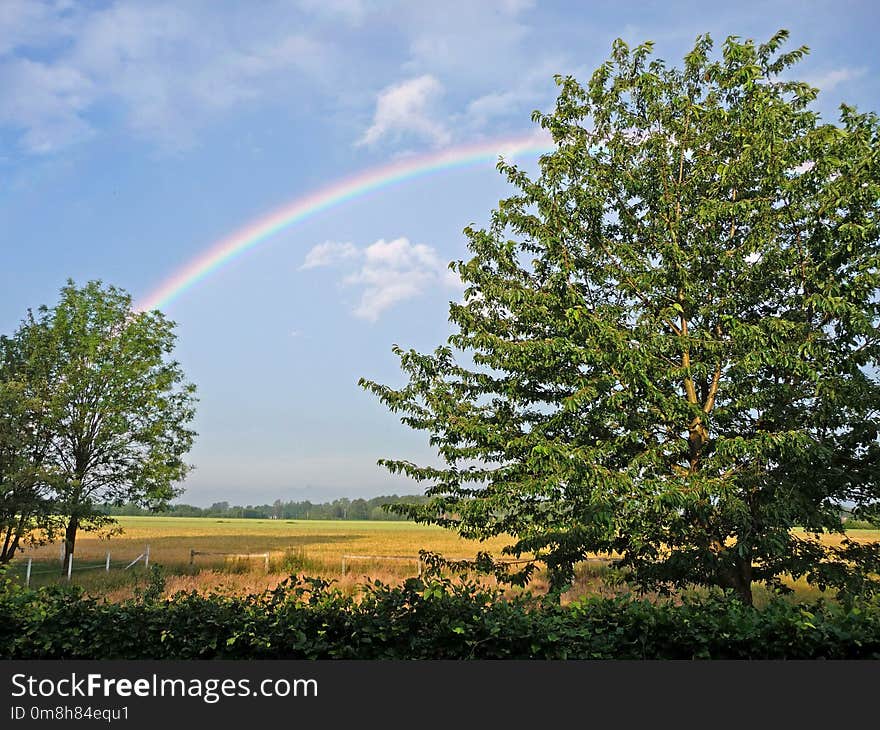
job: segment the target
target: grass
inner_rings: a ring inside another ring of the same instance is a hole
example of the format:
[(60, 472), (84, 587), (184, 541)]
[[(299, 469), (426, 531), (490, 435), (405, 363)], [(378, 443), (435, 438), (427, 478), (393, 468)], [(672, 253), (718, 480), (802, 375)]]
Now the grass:
[[(465, 540), (442, 528), (398, 521), (335, 521), (186, 518), (180, 517), (118, 517), (123, 533), (104, 539), (92, 533), (80, 533), (77, 539), (72, 580), (92, 591), (113, 598), (126, 598), (144, 578), (142, 563), (123, 573), (120, 569), (150, 547), (150, 563), (164, 566), (168, 590), (228, 590), (238, 592), (272, 587), (292, 573), (305, 573), (340, 579), (341, 584), (354, 584), (367, 578), (395, 582), (416, 574), (419, 549), (435, 551), (453, 558), (472, 558), (480, 549), (497, 553), (509, 541), (501, 537), (481, 543)], [(16, 572), (22, 576), (27, 557), (34, 558), (32, 585), (43, 585), (60, 581), (59, 544), (30, 549), (15, 560)], [(414, 558), (408, 562), (346, 558), (346, 575), (342, 577), (342, 555), (403, 556)], [(217, 555), (197, 555), (190, 566), (190, 550), (200, 553), (270, 554), (268, 576), (263, 557), (246, 558)], [(114, 568), (109, 574), (100, 569), (109, 550)]]
[[(289, 575), (302, 573), (336, 579), (344, 588), (369, 579), (394, 583), (416, 574), (419, 549), (434, 551), (450, 558), (470, 558), (485, 550), (497, 556), (510, 539), (501, 537), (481, 542), (465, 540), (445, 529), (406, 522), (225, 519), (150, 516), (117, 518), (123, 534), (104, 539), (90, 532), (78, 535), (74, 564), (73, 581), (113, 601), (129, 597), (147, 581), (142, 562), (126, 572), (122, 568), (150, 547), (150, 562), (164, 567), (167, 594), (181, 590), (251, 592), (273, 587)], [(58, 544), (33, 549), (14, 560), (14, 572), (23, 577), (27, 557), (34, 558), (32, 585), (45, 585), (61, 580)], [(578, 566), (575, 585), (568, 597), (594, 593), (607, 593), (616, 591), (604, 580), (605, 568), (591, 563)], [(265, 568), (265, 559), (198, 555), (190, 565), (190, 550), (202, 553), (269, 554), (269, 573)], [(801, 580), (790, 582), (798, 598), (816, 598), (817, 590)], [(855, 530), (847, 536), (857, 541), (880, 541), (880, 530)], [(346, 575), (342, 574), (343, 555), (413, 557), (411, 561), (346, 558)], [(539, 593), (547, 586), (542, 574), (533, 579), (530, 588)], [(840, 541), (838, 535), (822, 535), (822, 541), (831, 545)], [(108, 574), (102, 569), (109, 549), (113, 568)]]
[[(416, 556), (421, 548), (447, 553), (454, 557), (473, 557), (478, 549), (497, 551), (507, 542), (503, 537), (481, 543), (464, 540), (439, 527), (417, 525), (407, 522), (227, 519), (160, 517), (119, 517), (118, 521), (124, 533), (104, 540), (88, 533), (80, 533), (76, 546), (76, 559), (80, 561), (101, 561), (110, 549), (112, 559), (133, 560), (149, 543), (151, 560), (168, 566), (189, 564), (190, 552), (271, 553), (273, 558), (295, 551), (323, 564), (341, 566), (343, 554)], [(35, 560), (58, 560), (58, 546), (46, 546), (30, 551)], [(222, 562), (198, 555), (195, 562), (200, 565)]]

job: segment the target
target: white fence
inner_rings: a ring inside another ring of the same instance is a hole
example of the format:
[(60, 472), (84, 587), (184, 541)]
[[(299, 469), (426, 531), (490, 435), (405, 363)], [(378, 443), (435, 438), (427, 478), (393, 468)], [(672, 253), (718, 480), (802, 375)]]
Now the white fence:
[[(74, 571), (103, 570), (108, 573), (115, 567), (128, 571), (142, 561), (145, 568), (150, 568), (150, 547), (148, 543), (141, 554), (129, 562), (120, 562), (114, 567), (111, 560), (111, 552), (107, 551), (104, 561), (98, 564), (76, 565), (73, 555), (68, 556), (65, 573), (66, 579), (71, 580)], [(424, 561), (417, 555), (387, 555), (343, 554), (341, 558), (341, 572), (343, 576), (349, 572), (353, 562), (364, 561), (387, 561), (408, 562), (417, 566), (418, 576), (421, 577), (425, 569)], [(189, 565), (194, 567), (197, 556), (221, 556), (225, 558), (260, 559), (263, 563), (267, 574), (270, 570), (270, 552), (250, 553), (240, 553), (209, 551), (200, 551), (190, 549)], [(29, 557), (26, 564), (25, 585), (29, 587), (32, 576), (50, 574), (58, 575), (58, 569), (40, 570), (33, 570), (33, 558)], [(617, 562), (617, 558), (591, 557), (584, 558), (584, 562), (594, 562), (606, 564), (613, 564)], [(508, 564), (527, 563), (531, 560), (513, 560), (503, 559), (497, 562)], [(448, 558), (455, 561), (473, 560), (473, 558)], [(62, 564), (64, 560), (62, 544), (61, 555)]]
[(241, 553), (219, 552), (197, 551), (191, 548), (189, 562), (190, 566), (195, 566), (195, 556), (220, 556), (245, 559), (260, 558), (264, 560), (265, 569), (268, 574), (270, 568), (269, 563), (270, 553)]
[[(74, 554), (68, 555), (65, 574), (69, 582), (74, 571), (96, 570), (101, 569), (109, 573), (112, 566), (111, 553), (108, 549), (103, 563), (88, 565), (74, 565)], [(57, 569), (41, 570), (33, 570), (33, 558), (28, 556), (25, 573), (25, 586), (29, 587), (32, 576), (48, 574), (58, 575)], [(124, 565), (120, 562), (118, 566), (125, 570), (132, 568), (139, 562), (143, 562), (145, 568), (149, 568), (150, 554), (150, 548), (149, 543), (138, 557)], [(62, 543), (61, 552), (61, 563), (64, 564), (64, 548)]]

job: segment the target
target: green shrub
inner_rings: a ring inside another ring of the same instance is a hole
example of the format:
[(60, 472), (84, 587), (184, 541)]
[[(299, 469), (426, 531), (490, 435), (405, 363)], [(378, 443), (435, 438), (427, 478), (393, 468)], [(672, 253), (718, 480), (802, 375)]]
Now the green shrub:
[(874, 523), (869, 521), (857, 519), (847, 519), (844, 523), (844, 527), (846, 531), (853, 530), (876, 530), (880, 529), (880, 525)]
[(553, 605), (531, 595), (507, 596), (471, 583), (454, 583), (449, 579), (410, 579), (402, 585), (366, 584), (357, 595), (347, 595), (327, 581), (305, 578), (291, 579), (274, 590), (250, 596), (208, 595), (181, 592), (169, 598), (160, 598), (161, 575), (156, 574), (147, 590), (135, 600), (117, 604), (103, 601), (68, 586), (23, 590), (12, 583), (0, 584), (0, 658), (129, 659), (529, 659), (749, 659), (880, 658), (880, 599), (859, 599), (846, 606), (821, 601), (800, 606), (775, 598), (763, 609), (750, 608), (723, 594), (684, 598), (678, 603), (655, 603), (630, 597), (592, 598), (566, 606)]

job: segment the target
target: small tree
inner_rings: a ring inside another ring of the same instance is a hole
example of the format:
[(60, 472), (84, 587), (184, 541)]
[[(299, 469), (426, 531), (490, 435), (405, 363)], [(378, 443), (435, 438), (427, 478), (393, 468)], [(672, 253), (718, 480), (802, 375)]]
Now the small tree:
[(167, 358), (174, 346), (173, 324), (158, 312), (134, 312), (129, 294), (94, 281), (79, 289), (70, 281), (61, 291), (60, 302), (52, 308), (41, 307), (36, 314), (29, 312), (20, 331), (26, 334), (28, 371), (45, 393), (44, 430), (51, 435), (47, 457), (51, 464), (58, 511), (65, 516), (65, 562), (73, 552), (78, 529), (94, 529), (113, 521), (98, 511), (99, 504), (132, 502), (150, 507), (161, 506), (176, 494), (174, 486), (190, 469), (182, 458), (191, 447), (195, 433), (187, 427), (194, 415), (195, 387), (185, 381), (178, 363)]
[[(750, 604), (754, 580), (779, 586), (781, 574), (805, 575), (817, 584), (861, 585), (880, 563), (878, 546), (830, 548), (818, 540), (822, 531), (841, 532), (841, 507), (876, 517), (880, 500), (880, 386), (878, 382), (880, 131), (877, 116), (842, 105), (839, 125), (823, 123), (810, 107), (819, 90), (788, 78), (787, 71), (807, 50), (779, 51), (788, 34), (782, 30), (761, 46), (729, 37), (715, 60), (709, 36), (700, 37), (679, 70), (652, 59), (650, 42), (631, 50), (622, 40), (585, 86), (564, 77), (554, 112), (533, 116), (552, 135), (557, 149), (541, 158), (537, 180), (510, 164), (498, 164), (518, 192), (500, 203), (487, 230), (465, 229), (473, 259), (453, 264), (466, 286), (465, 302), (449, 306), (456, 332), (431, 355), (394, 348), (410, 381), (400, 389), (360, 380), (409, 426), (427, 431), (444, 462), (439, 468), (386, 459), (379, 463), (428, 484), (429, 505), (402, 509), (418, 520), (445, 525), (472, 539), (508, 533), (516, 538), (506, 551), (518, 556), (533, 552), (547, 564), (554, 592), (570, 584), (573, 564), (590, 552), (617, 552), (639, 587), (658, 589), (695, 584), (729, 588)], [(474, 365), (458, 363), (454, 350), (467, 354)]]

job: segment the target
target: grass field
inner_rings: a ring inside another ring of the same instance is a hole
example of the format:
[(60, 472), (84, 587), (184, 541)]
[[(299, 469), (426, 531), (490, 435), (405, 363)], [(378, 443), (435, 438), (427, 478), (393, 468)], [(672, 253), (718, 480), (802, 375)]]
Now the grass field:
[[(464, 540), (446, 529), (403, 522), (230, 519), (161, 517), (119, 517), (118, 521), (123, 533), (104, 540), (89, 532), (78, 535), (72, 579), (91, 591), (115, 599), (128, 597), (146, 578), (141, 562), (126, 572), (122, 567), (144, 552), (149, 544), (151, 563), (166, 568), (168, 593), (180, 590), (227, 590), (236, 592), (259, 590), (275, 585), (293, 572), (335, 578), (345, 587), (368, 578), (394, 582), (416, 574), (419, 549), (437, 552), (449, 558), (471, 558), (482, 549), (497, 555), (508, 540), (500, 537), (482, 543)], [(21, 576), (28, 557), (34, 558), (32, 584), (39, 585), (56, 582), (60, 579), (59, 545), (55, 544), (30, 550), (15, 560), (15, 572)], [(573, 595), (592, 591), (605, 592), (601, 567), (586, 565), (580, 567)], [(216, 555), (198, 555), (190, 566), (190, 550), (202, 553), (270, 553), (269, 573), (262, 558), (246, 559)], [(409, 561), (374, 560), (346, 558), (346, 576), (342, 575), (343, 555), (411, 557)], [(849, 535), (860, 541), (880, 541), (880, 531), (858, 530)], [(814, 598), (817, 592), (801, 580), (793, 584), (799, 594)], [(109, 550), (113, 568), (108, 574), (102, 568)], [(830, 543), (839, 542), (839, 536), (829, 535), (822, 539)], [(540, 576), (532, 585), (539, 592), (544, 586)]]
[[(122, 567), (143, 553), (149, 544), (151, 563), (166, 568), (168, 590), (256, 590), (273, 586), (292, 573), (305, 573), (333, 578), (352, 584), (370, 577), (395, 582), (417, 573), (419, 549), (439, 552), (450, 558), (473, 558), (480, 549), (498, 554), (507, 541), (501, 537), (481, 543), (463, 540), (448, 530), (406, 522), (227, 519), (160, 517), (121, 517), (117, 520), (124, 533), (104, 539), (89, 533), (80, 533), (77, 540), (72, 581), (116, 598), (129, 595), (143, 574), (142, 563), (125, 572)], [(20, 575), (29, 556), (33, 559), (33, 585), (57, 582), (61, 573), (59, 543), (29, 550), (16, 559), (16, 572)], [(193, 550), (199, 553), (270, 554), (269, 575), (262, 558), (247, 559), (217, 555), (197, 555), (190, 566), (190, 555)], [(412, 560), (346, 558), (346, 577), (342, 576), (343, 555), (404, 557)], [(109, 550), (113, 568), (109, 574), (100, 569)]]
[[(153, 561), (171, 566), (189, 564), (190, 550), (203, 552), (258, 553), (268, 552), (279, 555), (289, 551), (301, 552), (314, 562), (341, 565), (342, 554), (355, 554), (417, 556), (420, 549), (428, 549), (446, 553), (454, 557), (471, 557), (480, 549), (499, 550), (506, 542), (500, 538), (483, 543), (463, 540), (449, 531), (433, 526), (422, 526), (406, 522), (229, 519), (161, 517), (121, 517), (117, 520), (124, 531), (122, 535), (103, 540), (88, 533), (81, 533), (77, 540), (76, 557), (81, 560), (102, 560), (109, 549), (114, 558), (133, 559), (149, 544)], [(31, 552), (35, 559), (57, 559), (58, 546), (45, 546)], [(199, 564), (211, 562), (200, 557)]]

